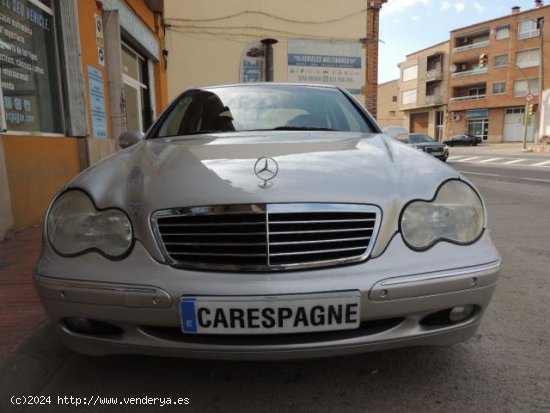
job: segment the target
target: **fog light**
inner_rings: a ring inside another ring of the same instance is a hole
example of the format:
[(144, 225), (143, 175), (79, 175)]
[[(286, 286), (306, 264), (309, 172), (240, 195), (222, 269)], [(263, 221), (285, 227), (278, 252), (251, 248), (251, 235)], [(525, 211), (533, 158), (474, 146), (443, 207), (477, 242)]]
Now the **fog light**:
[(73, 318), (66, 318), (65, 322), (68, 328), (73, 331), (79, 333), (90, 334), (93, 330), (93, 326), (91, 322), (85, 318), (75, 317)]
[(452, 308), (450, 312), (449, 313), (449, 320), (453, 322), (460, 322), (465, 320), (473, 314), (474, 310), (474, 306), (472, 305), (466, 305), (464, 306), (459, 306)]

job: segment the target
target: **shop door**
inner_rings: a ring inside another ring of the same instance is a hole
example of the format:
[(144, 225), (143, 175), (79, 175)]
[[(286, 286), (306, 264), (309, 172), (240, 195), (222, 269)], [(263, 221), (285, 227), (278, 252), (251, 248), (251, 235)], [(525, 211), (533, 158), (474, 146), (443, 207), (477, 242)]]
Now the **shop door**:
[(481, 137), (483, 141), (486, 141), (488, 136), (488, 125), (489, 127), (488, 119), (482, 118), (484, 119), (472, 119), (468, 120), (467, 131), (469, 135), (477, 136)]
[(428, 133), (429, 117), (429, 112), (423, 113), (416, 113), (410, 115), (410, 129), (411, 133)]
[[(518, 107), (516, 108), (510, 108), (506, 109), (504, 121), (503, 140), (505, 142), (522, 142), (525, 132), (524, 124), (525, 108), (523, 107)], [(533, 117), (530, 117), (527, 132), (527, 140), (532, 142), (534, 135), (534, 126)]]

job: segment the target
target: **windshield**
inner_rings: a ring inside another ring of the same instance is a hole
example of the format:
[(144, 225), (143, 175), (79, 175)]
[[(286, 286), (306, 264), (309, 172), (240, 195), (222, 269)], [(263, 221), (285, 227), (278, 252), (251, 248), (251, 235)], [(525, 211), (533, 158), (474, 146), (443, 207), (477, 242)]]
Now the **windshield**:
[(234, 86), (188, 91), (175, 105), (158, 129), (157, 137), (164, 137), (190, 135), (205, 133), (276, 130), (314, 130), (360, 132), (373, 132), (368, 122), (346, 95), (337, 89), (321, 87), (295, 86), (250, 85), (252, 86)]
[(421, 134), (411, 134), (409, 137), (409, 142), (414, 144), (421, 143), (429, 143), (434, 142), (434, 139), (427, 135)]

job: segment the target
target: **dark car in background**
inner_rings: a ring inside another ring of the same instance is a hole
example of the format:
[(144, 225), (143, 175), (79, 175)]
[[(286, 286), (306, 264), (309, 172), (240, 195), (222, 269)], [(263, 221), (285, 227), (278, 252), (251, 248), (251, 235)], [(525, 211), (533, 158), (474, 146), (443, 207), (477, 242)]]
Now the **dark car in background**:
[(476, 146), (482, 142), (482, 138), (480, 136), (476, 136), (467, 134), (460, 135), (456, 135), (449, 138), (443, 141), (446, 145), (451, 146), (459, 145), (468, 146)]
[(439, 142), (436, 142), (433, 138), (426, 134), (420, 133), (413, 133), (406, 135), (397, 137), (396, 139), (402, 142), (410, 145), (419, 150), (421, 150), (439, 159), (445, 163), (449, 155), (448, 147), (444, 144)]

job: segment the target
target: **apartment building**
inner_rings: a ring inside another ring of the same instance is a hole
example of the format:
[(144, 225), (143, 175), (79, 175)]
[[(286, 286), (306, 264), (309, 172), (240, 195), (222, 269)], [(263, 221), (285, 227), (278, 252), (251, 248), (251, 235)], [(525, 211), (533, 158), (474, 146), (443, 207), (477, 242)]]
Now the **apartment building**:
[(509, 15), (451, 31), (451, 41), (448, 92), (449, 93), (446, 134), (450, 136), (466, 132), (481, 137), (488, 142), (522, 141), (526, 135), (528, 141), (533, 141), (538, 123), (538, 112), (535, 105), (539, 103), (539, 90), (550, 87), (550, 76), (543, 76), (545, 67), (550, 68), (550, 56), (544, 50), (550, 40), (550, 29), (544, 30), (544, 19), (550, 23), (550, 6), (544, 6), (542, 1), (535, 1), (533, 9), (521, 11), (519, 7), (514, 7)]
[(409, 126), (404, 124), (404, 117), (403, 112), (399, 110), (399, 104), (398, 100), (400, 95), (399, 90), (399, 79), (398, 79), (378, 84), (378, 94), (377, 98), (378, 102), (377, 119), (378, 123), (383, 127), (392, 126)]
[(398, 84), (399, 93), (398, 100), (398, 110), (403, 112), (403, 125), (408, 128), (411, 132), (426, 133), (438, 140), (442, 139), (445, 126), (447, 97), (449, 74), (448, 68), (449, 64), (449, 40), (405, 56), (406, 60), (398, 65), (400, 69), (400, 78)]

